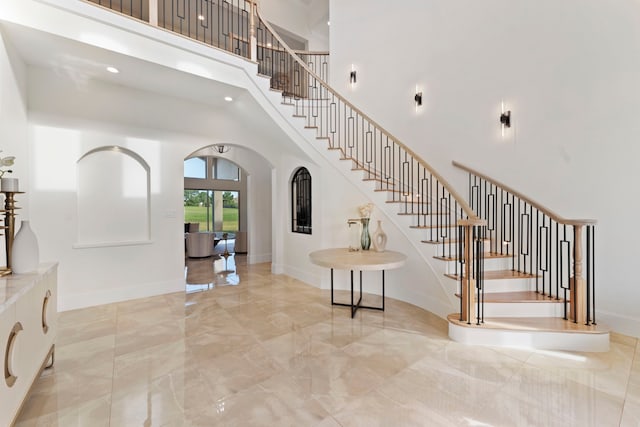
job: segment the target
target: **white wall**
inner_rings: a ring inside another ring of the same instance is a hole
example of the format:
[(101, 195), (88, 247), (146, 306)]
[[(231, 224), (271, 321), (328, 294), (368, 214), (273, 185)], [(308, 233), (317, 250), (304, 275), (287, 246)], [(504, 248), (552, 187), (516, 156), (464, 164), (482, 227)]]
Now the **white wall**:
[[(636, 336), (640, 335), (640, 289), (634, 265), (637, 253), (636, 234), (630, 220), (640, 208), (636, 185), (640, 180), (640, 170), (636, 164), (640, 156), (640, 122), (636, 117), (640, 108), (640, 57), (633, 53), (640, 51), (640, 3), (633, 0), (613, 2), (586, 0), (515, 2), (504, 0), (476, 0), (383, 2), (331, 0), (331, 84), (429, 162), (461, 190), (465, 190), (465, 175), (450, 165), (451, 160), (459, 160), (515, 188), (567, 218), (598, 218), (596, 263), (598, 315), (601, 321), (612, 325), (615, 330)], [(498, 121), (501, 99), (512, 112), (514, 127), (502, 140)], [(417, 114), (413, 102), (416, 84), (423, 92), (424, 105)], [(349, 87), (348, 72), (353, 63), (358, 71), (358, 82), (354, 88)], [(385, 31), (371, 31), (372, 24)]]
[[(26, 66), (16, 53), (8, 41), (4, 33), (0, 32), (0, 151), (0, 157), (16, 156), (15, 164), (9, 168), (14, 172), (3, 176), (18, 178), (21, 191), (29, 191), (29, 169), (27, 136), (26, 73)], [(29, 219), (30, 212), (28, 198), (21, 195), (16, 196), (17, 205), (21, 208), (16, 219), (15, 230), (19, 230), (21, 219)], [(0, 266), (6, 266), (5, 238), (0, 239)]]
[[(253, 150), (240, 147), (232, 147), (225, 157), (241, 166), (248, 173), (247, 180), (247, 204), (245, 208), (248, 214), (246, 228), (248, 243), (248, 263), (272, 262), (272, 235), (271, 196), (272, 191), (271, 172), (273, 166), (263, 157)], [(252, 146), (259, 145), (265, 141), (255, 140), (250, 142)]]
[(259, 9), (262, 15), (267, 21), (276, 25), (308, 41), (308, 50), (315, 51), (327, 51), (329, 48), (329, 31), (327, 23), (329, 10), (329, 0), (317, 0), (306, 3), (299, 0), (260, 0), (259, 5)]
[[(292, 158), (284, 159), (276, 179), (279, 189), (287, 189), (286, 193), (280, 190), (273, 202), (285, 206), (287, 214), (281, 217), (274, 216), (278, 233), (283, 237), (273, 242), (277, 245), (282, 245), (282, 261), (281, 272), (325, 289), (330, 287), (330, 269), (315, 266), (309, 260), (309, 253), (316, 250), (333, 247), (348, 247), (350, 235), (347, 220), (359, 217), (358, 207), (371, 201), (376, 205), (371, 218), (371, 233), (377, 226), (376, 220), (380, 219), (388, 238), (387, 249), (401, 252), (407, 255), (407, 261), (404, 267), (386, 272), (386, 295), (419, 306), (443, 317), (455, 310), (454, 283), (449, 281), (439, 272), (435, 272), (425, 258), (429, 259), (433, 256), (432, 247), (420, 243), (417, 237), (415, 241), (419, 247), (414, 247), (405, 234), (407, 226), (398, 225), (398, 215), (388, 216), (383, 209), (389, 207), (385, 203), (386, 194), (373, 193), (373, 183), (360, 181), (361, 176), (351, 170), (351, 162), (339, 161), (339, 154), (333, 150), (325, 157), (325, 143), (316, 143), (319, 153), (313, 164)], [(290, 214), (291, 209), (290, 188), (291, 176), (299, 166), (307, 167), (312, 177), (312, 235), (292, 233)], [(364, 277), (364, 292), (381, 294), (380, 274), (368, 272)], [(349, 271), (335, 270), (335, 289), (349, 289)]]

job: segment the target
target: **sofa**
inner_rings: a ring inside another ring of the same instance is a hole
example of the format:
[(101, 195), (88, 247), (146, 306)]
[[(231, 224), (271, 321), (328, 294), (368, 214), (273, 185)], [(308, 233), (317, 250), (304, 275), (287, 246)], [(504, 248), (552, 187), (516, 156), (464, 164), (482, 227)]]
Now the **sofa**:
[(193, 258), (199, 258), (212, 256), (214, 247), (217, 242), (215, 238), (215, 234), (212, 232), (190, 232), (185, 234), (186, 244), (186, 252), (188, 257)]

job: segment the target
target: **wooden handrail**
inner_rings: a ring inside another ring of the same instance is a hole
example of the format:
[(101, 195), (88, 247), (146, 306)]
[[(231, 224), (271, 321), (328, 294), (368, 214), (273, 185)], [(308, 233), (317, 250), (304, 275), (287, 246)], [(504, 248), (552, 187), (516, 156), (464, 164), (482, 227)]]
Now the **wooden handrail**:
[(479, 219), (476, 214), (467, 203), (465, 199), (438, 173), (424, 160), (389, 132), (342, 96), (326, 82), (308, 67), (295, 53), (295, 51), (291, 50), (269, 23), (261, 17), (258, 5), (254, 4), (255, 10), (263, 25), (270, 31), (272, 35), (292, 58), (310, 75), (323, 85), (334, 96), (359, 115), (380, 130), (380, 132), (392, 140), (408, 154), (418, 161), (420, 164), (434, 176), (459, 204), (467, 216), (471, 219), (477, 219), (480, 223), (484, 223), (484, 220)]
[(577, 226), (578, 225), (593, 225), (597, 224), (597, 220), (591, 219), (568, 219), (561, 216), (537, 202), (526, 196), (514, 189), (480, 172), (458, 162), (452, 161), (453, 166), (457, 167), (482, 179), (493, 184), (510, 193), (529, 204), (555, 221), (560, 224), (571, 225)]
[(312, 51), (298, 50), (294, 50), (292, 51), (298, 55), (329, 55), (329, 52), (327, 51)]

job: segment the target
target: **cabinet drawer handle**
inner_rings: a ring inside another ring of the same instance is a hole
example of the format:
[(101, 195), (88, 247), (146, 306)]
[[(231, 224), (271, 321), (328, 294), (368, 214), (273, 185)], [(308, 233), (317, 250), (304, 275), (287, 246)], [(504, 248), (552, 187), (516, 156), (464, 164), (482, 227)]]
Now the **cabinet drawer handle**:
[(6, 348), (4, 362), (4, 375), (6, 384), (11, 387), (16, 383), (17, 377), (12, 372), (12, 362), (14, 347), (15, 339), (19, 332), (23, 330), (23, 328), (20, 322), (17, 322), (14, 326), (9, 336)]
[(49, 302), (51, 295), (51, 291), (47, 290), (46, 294), (43, 301), (42, 310), (42, 327), (44, 334), (47, 334), (49, 330), (49, 326), (47, 320), (47, 311)]

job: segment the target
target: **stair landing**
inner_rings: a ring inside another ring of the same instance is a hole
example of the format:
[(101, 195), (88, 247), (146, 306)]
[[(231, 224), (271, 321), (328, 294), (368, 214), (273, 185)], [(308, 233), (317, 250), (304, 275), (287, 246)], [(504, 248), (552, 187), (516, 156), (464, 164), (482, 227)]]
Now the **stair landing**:
[(588, 325), (580, 324), (554, 317), (523, 317), (485, 318), (484, 323), (479, 325), (459, 321), (459, 313), (448, 315), (449, 329), (449, 337), (455, 341), (466, 344), (473, 345), (504, 346), (534, 349), (560, 350), (594, 352), (605, 352), (609, 350), (609, 329), (600, 325)]

